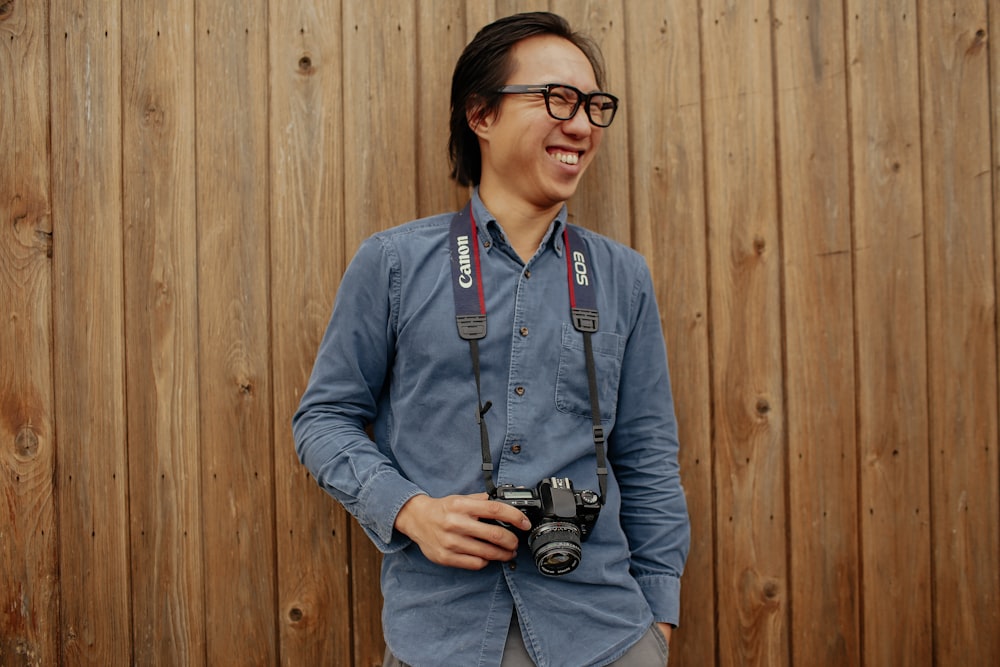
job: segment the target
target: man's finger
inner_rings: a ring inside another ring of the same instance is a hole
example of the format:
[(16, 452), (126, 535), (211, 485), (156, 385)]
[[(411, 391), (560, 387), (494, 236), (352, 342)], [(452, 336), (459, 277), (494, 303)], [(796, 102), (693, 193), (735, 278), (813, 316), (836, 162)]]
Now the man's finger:
[(496, 501), (488, 501), (483, 504), (483, 509), (480, 518), (501, 521), (522, 530), (527, 530), (531, 528), (530, 520), (519, 510), (502, 502)]

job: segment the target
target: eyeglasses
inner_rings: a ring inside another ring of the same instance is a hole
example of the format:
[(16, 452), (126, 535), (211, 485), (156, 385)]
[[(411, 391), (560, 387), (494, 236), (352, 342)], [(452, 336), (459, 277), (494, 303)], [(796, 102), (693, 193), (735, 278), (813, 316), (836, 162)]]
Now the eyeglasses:
[(496, 92), (503, 94), (540, 94), (544, 96), (547, 110), (552, 118), (563, 121), (572, 119), (583, 104), (589, 122), (600, 128), (608, 127), (612, 122), (618, 107), (619, 98), (605, 92), (584, 93), (571, 85), (550, 83), (543, 85), (506, 85)]

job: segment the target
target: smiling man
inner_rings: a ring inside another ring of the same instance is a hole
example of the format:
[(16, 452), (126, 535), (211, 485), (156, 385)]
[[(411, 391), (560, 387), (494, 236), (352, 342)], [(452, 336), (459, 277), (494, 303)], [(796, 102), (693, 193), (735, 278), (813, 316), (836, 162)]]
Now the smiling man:
[(635, 251), (567, 221), (566, 201), (574, 194), (618, 109), (619, 99), (604, 90), (600, 50), (555, 14), (533, 13), (506, 17), (482, 29), (463, 52), (453, 73), (450, 153), (455, 180), (474, 189), (463, 211), (417, 220), (375, 235), (362, 245), (346, 273), (293, 427), (298, 454), (320, 485), (352, 513), (384, 555), (382, 576), (385, 666), (666, 665), (671, 628), (678, 623), (680, 580), (689, 544), (689, 521), (679, 473), (677, 431), (660, 320), (648, 267)]

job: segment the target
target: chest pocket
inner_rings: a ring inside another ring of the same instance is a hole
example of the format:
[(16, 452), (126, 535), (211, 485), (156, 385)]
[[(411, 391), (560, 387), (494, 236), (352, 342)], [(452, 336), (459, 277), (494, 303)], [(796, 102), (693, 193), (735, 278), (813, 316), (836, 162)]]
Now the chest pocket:
[[(583, 417), (592, 417), (583, 336), (568, 323), (563, 323), (555, 393), (556, 408), (562, 412)], [(610, 332), (594, 332), (592, 340), (602, 422), (613, 420), (616, 411), (622, 360), (625, 338)]]

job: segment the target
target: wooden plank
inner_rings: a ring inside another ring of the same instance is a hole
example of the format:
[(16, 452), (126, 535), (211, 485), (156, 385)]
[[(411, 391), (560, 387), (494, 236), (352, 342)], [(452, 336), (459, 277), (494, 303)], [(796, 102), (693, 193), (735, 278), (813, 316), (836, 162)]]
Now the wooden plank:
[(466, 2), (462, 0), (439, 0), (433, 3), (421, 3), (417, 5), (417, 103), (415, 107), (419, 131), (416, 136), (417, 182), (418, 216), (425, 216), (460, 209), (470, 197), (470, 191), (449, 178), (450, 168), (448, 153), (451, 81), (455, 64), (471, 35), (466, 36)]
[[(996, 85), (1000, 77), (1000, 49), (989, 48), (990, 65), (989, 66), (991, 95), (990, 99), (992, 135), (992, 167), (993, 171), (992, 188), (994, 233), (993, 238), (995, 279), (993, 289), (994, 299), (1000, 302), (1000, 206), (997, 205), (1000, 200), (1000, 142), (995, 138), (1000, 137), (1000, 85)], [(988, 11), (989, 23), (986, 36), (993, 33), (1000, 34), (1000, 0), (988, 0)], [(997, 326), (998, 348), (997, 356), (1000, 360), (1000, 321)], [(1000, 390), (1000, 361), (998, 362), (997, 384)], [(1000, 309), (1000, 305), (994, 305), (995, 310)], [(1000, 414), (1000, 404), (998, 404), (998, 414)]]
[[(992, 139), (991, 143), (992, 203), (994, 270), (993, 294), (994, 300), (994, 319), (998, 310), (997, 301), (1000, 301), (1000, 205), (1000, 143), (997, 139), (1000, 135), (1000, 66), (1000, 48), (988, 48), (989, 58), (989, 79)], [(988, 0), (987, 11), (989, 22), (985, 35), (1000, 34), (1000, 0)], [(996, 378), (1000, 394), (1000, 321), (998, 321), (995, 332), (997, 339), (997, 356), (998, 360)], [(996, 438), (990, 448), (993, 456), (999, 458), (1000, 438)], [(994, 503), (995, 511), (1000, 512), (1000, 501)], [(994, 655), (995, 661), (1000, 660), (1000, 650)], [(997, 414), (1000, 414), (1000, 396), (998, 396)], [(997, 624), (993, 624), (995, 634), (1000, 634), (996, 632)], [(994, 529), (999, 526), (995, 522)]]
[(862, 0), (849, 0), (846, 13), (849, 72), (849, 103), (855, 220), (854, 237), (858, 443), (862, 586), (862, 665), (923, 664), (932, 653), (931, 620), (930, 518), (928, 456), (926, 306), (921, 195), (920, 118), (916, 11), (913, 0), (873, 3)]
[(267, 125), (268, 92), (266, 3), (261, 0), (236, 7), (227, 1), (196, 2), (196, 118), (198, 245), (198, 321), (200, 377), (200, 420), (208, 664), (276, 664), (276, 656), (274, 496), (269, 338), (268, 138)]
[[(413, 26), (417, 24), (414, 3), (389, 0), (375, 0), (367, 3), (347, 3), (344, 7), (343, 40), (344, 64), (344, 89), (353, 92), (344, 109), (344, 161), (350, 168), (345, 169), (345, 249), (349, 258), (365, 238), (374, 232), (413, 219), (417, 213), (417, 163), (414, 151), (417, 115), (410, 111), (416, 107), (416, 47)], [(351, 521), (352, 622), (355, 665), (376, 665), (381, 663), (384, 650), (380, 619), (379, 554), (357, 523)], [(421, 63), (422, 69), (435, 64)]]
[[(463, 47), (470, 42), (481, 29), (498, 18), (496, 2), (464, 2), (466, 37), (464, 41)], [(450, 65), (453, 71), (455, 63), (453, 61)]]
[(0, 82), (0, 182), (0, 298), (3, 319), (0, 328), (0, 428), (0, 479), (6, 511), (0, 512), (0, 610), (0, 665), (57, 664), (59, 658), (58, 535), (55, 518), (55, 445), (52, 352), (52, 223), (50, 214), (49, 145), (49, 88), (38, 83), (49, 81), (49, 55), (47, 51), (48, 7), (43, 3), (7, 3), (0, 12), (0, 70), (5, 73)]
[(102, 665), (131, 663), (126, 434), (124, 314), (122, 238), (121, 89), (120, 3), (54, 3), (50, 9), (52, 205), (54, 281), (53, 293), (54, 372), (57, 442), (58, 521), (60, 537), (59, 578), (69, 583), (61, 597), (62, 649), (60, 663)]
[(296, 457), (289, 424), (306, 384), (330, 311), (330, 306), (343, 269), (343, 106), (352, 99), (343, 89), (341, 44), (328, 36), (341, 34), (341, 3), (299, 1), (269, 4), (270, 90), (271, 319), (274, 379), (274, 423), (278, 577), (278, 617), (282, 665), (351, 665), (351, 628), (346, 610), (350, 609), (350, 531), (346, 511), (320, 489)]
[(644, 254), (653, 274), (668, 351), (681, 446), (680, 455), (682, 477), (692, 524), (692, 546), (682, 582), (680, 629), (671, 636), (671, 662), (692, 665), (714, 665), (716, 661), (712, 478), (710, 370), (708, 340), (708, 284), (698, 22), (698, 7), (692, 3), (667, 3), (645, 0), (625, 5), (626, 60), (630, 65), (620, 113), (628, 114), (633, 245)]
[(349, 258), (363, 240), (373, 232), (410, 220), (416, 215), (417, 203), (414, 146), (414, 137), (417, 133), (416, 114), (410, 113), (416, 103), (416, 47), (413, 26), (417, 24), (414, 4), (377, 0), (372, 2), (344, 4), (344, 89), (353, 92), (345, 101), (344, 111), (345, 135), (345, 163), (352, 166), (345, 170), (345, 204), (346, 250)]
[(993, 246), (990, 146), (986, 140), (990, 132), (988, 51), (986, 45), (987, 8), (985, 0), (952, 0), (919, 4), (923, 174), (926, 232), (928, 372), (931, 491), (934, 660), (936, 664), (995, 664), (1000, 658), (1000, 598), (1000, 481), (998, 477), (997, 356), (995, 269)]
[(775, 3), (775, 56), (779, 137), (784, 286), (787, 415), (789, 448), (790, 596), (795, 608), (791, 620), (792, 664), (857, 665), (860, 661), (860, 574), (858, 563), (854, 342), (849, 153), (843, 15), (842, 6), (781, 0)]
[(126, 4), (122, 10), (123, 150), (123, 203), (125, 226), (125, 272), (129, 469), (134, 662), (203, 665), (205, 658), (205, 618), (202, 555), (198, 381), (197, 300), (197, 261), (195, 205), (193, 3), (176, 2), (170, 7), (148, 3)]
[(499, 18), (519, 13), (539, 11), (551, 11), (551, 0), (495, 0), (496, 11), (495, 18)]
[[(626, 244), (632, 242), (632, 218), (630, 214), (629, 116), (620, 109), (611, 127), (600, 131), (603, 135), (598, 155), (583, 178), (569, 207), (572, 221), (590, 228)], [(626, 84), (625, 21), (623, 3), (619, 0), (612, 2), (601, 1), (553, 0), (551, 10), (568, 20), (573, 29), (589, 36), (598, 44), (604, 57), (606, 74), (605, 89), (612, 92), (624, 90)]]
[(761, 0), (736, 4), (722, 0), (702, 2), (701, 28), (705, 150), (712, 333), (712, 396), (714, 415), (717, 586), (719, 661), (721, 665), (784, 664), (789, 663), (788, 584), (786, 557), (786, 452), (781, 350), (780, 255), (775, 177), (776, 169), (769, 3)]

